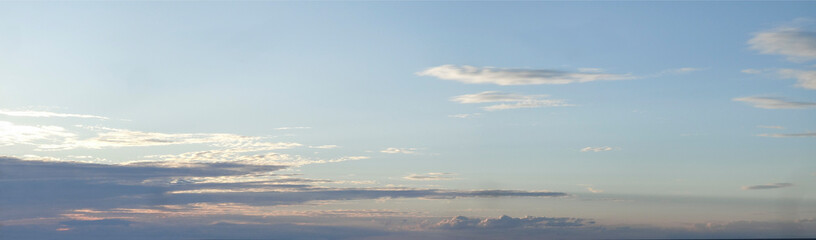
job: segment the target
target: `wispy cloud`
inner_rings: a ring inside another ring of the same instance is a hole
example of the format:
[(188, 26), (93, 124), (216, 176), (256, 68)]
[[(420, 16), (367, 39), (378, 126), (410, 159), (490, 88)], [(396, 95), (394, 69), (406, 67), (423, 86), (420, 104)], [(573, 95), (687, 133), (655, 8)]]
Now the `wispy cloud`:
[(339, 146), (337, 145), (322, 145), (318, 146), (309, 146), (309, 148), (320, 149), (332, 149), (339, 148)]
[(756, 127), (760, 128), (775, 129), (785, 129), (784, 127), (780, 126), (774, 126), (764, 125), (760, 125)]
[(702, 68), (686, 67), (682, 67), (684, 68), (669, 69), (662, 72), (664, 74), (682, 74), (700, 71), (706, 70)]
[(0, 109), (0, 115), (4, 115), (18, 117), (54, 117), (69, 118), (67, 117), (74, 118), (90, 118), (106, 120), (110, 118), (100, 116), (81, 114), (75, 114), (59, 113), (40, 111), (31, 111), (27, 110), (19, 111)]
[(515, 218), (504, 215), (498, 218), (472, 218), (461, 216), (454, 217), (450, 219), (443, 220), (435, 224), (435, 227), (446, 229), (472, 229), (476, 228), (487, 229), (502, 229), (525, 228), (537, 228), (560, 227), (578, 227), (590, 224), (594, 224), (594, 221), (580, 218), (559, 218), (537, 217), (528, 216), (521, 218)]
[(797, 79), (797, 87), (799, 87), (807, 89), (816, 90), (816, 71), (810, 70), (781, 69), (778, 72), (782, 78)]
[(427, 173), (425, 174), (411, 174), (407, 176), (403, 177), (404, 179), (418, 181), (429, 181), (446, 180), (450, 180), (454, 179), (452, 175), (456, 175), (452, 173)]
[(492, 111), (512, 109), (527, 108), (556, 107), (571, 106), (573, 105), (566, 103), (566, 101), (558, 99), (547, 99), (548, 95), (524, 95), (512, 93), (506, 93), (494, 91), (486, 91), (480, 93), (463, 95), (452, 97), (451, 101), (465, 104), (484, 103), (502, 103), (483, 107), (481, 108), (487, 111)]
[(601, 147), (586, 147), (581, 149), (580, 151), (583, 152), (595, 152), (612, 151), (617, 149), (612, 147), (607, 146), (603, 146)]
[(756, 50), (763, 54), (785, 55), (790, 61), (802, 61), (816, 58), (816, 32), (796, 27), (788, 27), (786, 26), (756, 33), (748, 42), (751, 49)]
[(800, 102), (788, 101), (780, 98), (766, 97), (742, 97), (731, 99), (734, 101), (744, 102), (749, 104), (754, 107), (768, 109), (798, 109), (811, 108), (816, 107), (816, 102)]
[(773, 183), (769, 184), (755, 185), (747, 186), (743, 186), (742, 189), (745, 190), (758, 190), (773, 189), (789, 187), (794, 186), (794, 184), (790, 183)]
[(545, 69), (519, 69), (487, 67), (479, 67), (464, 65), (460, 66), (452, 65), (440, 65), (442, 66), (433, 67), (417, 73), (420, 76), (430, 76), (446, 80), (451, 80), (471, 84), (521, 85), (558, 84), (563, 84), (609, 80), (617, 80), (634, 79), (635, 76), (628, 74), (614, 74), (598, 72), (600, 69), (592, 69), (592, 71), (580, 71), (572, 72), (559, 70)]
[(412, 154), (416, 153), (417, 148), (400, 148), (390, 147), (385, 149), (380, 151), (380, 152), (384, 153), (393, 154), (399, 154), (397, 153), (406, 154)]
[(778, 133), (772, 134), (760, 134), (757, 136), (768, 137), (780, 138), (799, 137), (816, 137), (816, 133), (810, 132), (812, 133), (794, 133), (782, 134)]
[(18, 125), (10, 122), (0, 121), (0, 146), (8, 146), (20, 144), (33, 145), (37, 145), (46, 142), (58, 141), (69, 138), (74, 138), (76, 135), (62, 127), (56, 126), (44, 126), (40, 125), (36, 126), (28, 125)]
[(742, 73), (749, 74), (759, 74), (763, 72), (763, 70), (755, 69), (745, 69), (741, 70)]
[(448, 115), (448, 117), (455, 118), (459, 118), (463, 119), (468, 118), (474, 118), (482, 115), (480, 114), (482, 113), (472, 113), (468, 114), (458, 114)]

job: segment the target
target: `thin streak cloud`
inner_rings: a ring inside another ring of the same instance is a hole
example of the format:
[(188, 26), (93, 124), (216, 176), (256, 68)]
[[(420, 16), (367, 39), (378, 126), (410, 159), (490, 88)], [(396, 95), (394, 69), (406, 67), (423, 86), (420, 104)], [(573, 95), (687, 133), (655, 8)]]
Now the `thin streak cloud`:
[(506, 93), (494, 91), (486, 91), (481, 93), (471, 94), (467, 94), (453, 97), (449, 100), (464, 104), (487, 103), (501, 103), (482, 107), (483, 110), (490, 111), (506, 110), (510, 109), (531, 108), (554, 107), (573, 106), (572, 104), (568, 104), (565, 100), (555, 99), (547, 99), (548, 95), (524, 95), (512, 93)]
[(49, 117), (72, 118), (89, 118), (107, 120), (110, 118), (100, 116), (81, 114), (73, 114), (59, 113), (40, 111), (31, 111), (27, 110), (23, 111), (14, 111), (10, 110), (0, 109), (0, 115), (3, 115), (17, 117)]
[(744, 102), (753, 106), (753, 107), (767, 109), (799, 109), (812, 108), (816, 107), (816, 102), (800, 102), (788, 101), (780, 98), (766, 97), (741, 97), (732, 99), (733, 101)]
[(769, 184), (755, 185), (747, 186), (743, 186), (742, 189), (745, 190), (759, 190), (774, 189), (790, 187), (794, 186), (794, 184), (790, 183), (773, 183)]
[(592, 68), (592, 71), (582, 71), (572, 72), (559, 70), (545, 69), (519, 69), (509, 68), (479, 67), (464, 65), (460, 66), (452, 65), (442, 65), (435, 67), (429, 68), (416, 74), (420, 76), (430, 76), (445, 80), (451, 80), (469, 84), (492, 84), (505, 86), (516, 85), (564, 84), (590, 82), (595, 81), (618, 80), (634, 79), (636, 77), (630, 74), (617, 74), (603, 73), (598, 69)]

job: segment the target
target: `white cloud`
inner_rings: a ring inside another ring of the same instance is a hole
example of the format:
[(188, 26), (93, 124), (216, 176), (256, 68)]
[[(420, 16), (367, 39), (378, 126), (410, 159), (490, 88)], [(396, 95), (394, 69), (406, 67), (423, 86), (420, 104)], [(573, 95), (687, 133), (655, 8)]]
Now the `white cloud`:
[(686, 67), (682, 67), (684, 68), (671, 69), (664, 71), (664, 73), (681, 74), (695, 72), (705, 70), (701, 68)]
[(62, 141), (62, 139), (75, 137), (76, 135), (59, 126), (39, 126), (17, 125), (13, 123), (4, 121), (0, 121), (0, 146), (8, 146), (20, 144), (25, 144), (36, 145), (41, 143), (44, 141), (50, 142), (57, 141)]
[(21, 111), (17, 111), (0, 109), (0, 115), (4, 115), (18, 117), (62, 117), (85, 118), (92, 118), (106, 120), (110, 118), (100, 116), (80, 114), (70, 114), (49, 112), (39, 111), (27, 111), (29, 110)]
[(605, 191), (599, 189), (595, 189), (592, 187), (587, 187), (586, 189), (592, 193), (601, 193)]
[(781, 77), (789, 79), (797, 79), (797, 87), (799, 87), (807, 89), (816, 90), (816, 71), (808, 70), (783, 69), (782, 69), (781, 68), (778, 72)]
[(780, 138), (799, 137), (816, 137), (816, 133), (792, 133), (788, 134), (760, 134), (757, 136), (768, 137)]
[(339, 148), (339, 146), (337, 145), (322, 145), (318, 146), (309, 146), (309, 148), (320, 149), (330, 149)]
[(756, 190), (775, 189), (780, 188), (791, 187), (795, 185), (791, 183), (772, 183), (770, 184), (755, 185), (749, 186), (743, 186), (742, 189), (745, 190)]
[(763, 72), (762, 70), (754, 69), (745, 69), (741, 70), (742, 73), (749, 74), (759, 74)]
[(615, 150), (615, 148), (607, 146), (604, 146), (600, 147), (586, 147), (581, 149), (580, 151), (583, 152), (596, 152), (611, 151)]
[(756, 126), (760, 128), (776, 129), (785, 129), (784, 127), (780, 126), (771, 126), (759, 125), (761, 126)]
[(389, 147), (389, 148), (379, 151), (383, 153), (394, 154), (400, 153), (405, 154), (411, 154), (416, 153), (417, 148), (399, 148)]
[(556, 99), (546, 99), (549, 95), (523, 95), (511, 93), (505, 93), (494, 91), (487, 91), (479, 93), (473, 94), (468, 94), (452, 97), (451, 101), (465, 104), (482, 103), (501, 103), (503, 104), (490, 105), (481, 108), (487, 111), (491, 111), (511, 109), (526, 108), (555, 107), (568, 106), (572, 106), (571, 104), (567, 104), (564, 100)]
[(426, 174), (410, 174), (407, 176), (403, 177), (404, 179), (418, 181), (429, 181), (446, 180), (450, 180), (454, 179), (452, 175), (456, 175), (452, 173), (428, 173)]
[(743, 97), (731, 99), (734, 101), (744, 102), (750, 104), (754, 107), (768, 109), (798, 109), (811, 108), (816, 107), (816, 102), (797, 102), (787, 101), (779, 98), (765, 97)]
[(748, 42), (751, 49), (756, 50), (763, 54), (774, 54), (787, 56), (790, 61), (802, 61), (816, 58), (816, 32), (794, 27), (782, 27), (757, 33)]
[(599, 69), (590, 69), (584, 68), (583, 71), (571, 72), (558, 70), (540, 69), (520, 69), (485, 67), (477, 67), (465, 65), (461, 66), (451, 65), (441, 65), (443, 66), (432, 67), (416, 74), (420, 76), (430, 76), (446, 80), (452, 80), (470, 84), (522, 85), (557, 84), (564, 84), (608, 80), (618, 80), (633, 79), (636, 77), (629, 74), (613, 74), (597, 72)]
[(455, 118), (463, 118), (461, 119), (469, 118), (473, 118), (477, 117), (481, 115), (481, 113), (472, 113), (468, 114), (460, 114), (448, 115), (448, 117)]

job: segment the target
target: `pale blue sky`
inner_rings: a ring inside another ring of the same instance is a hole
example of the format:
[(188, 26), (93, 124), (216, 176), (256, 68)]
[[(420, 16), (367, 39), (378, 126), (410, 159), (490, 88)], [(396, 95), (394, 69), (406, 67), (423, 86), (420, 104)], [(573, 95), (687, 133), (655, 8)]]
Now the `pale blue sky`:
[[(628, 224), (684, 228), (685, 233), (651, 229), (633, 232), (627, 237), (690, 236), (735, 236), (722, 229), (696, 230), (694, 223), (727, 224), (740, 221), (790, 221), (801, 225), (816, 217), (816, 124), (816, 5), (812, 2), (565, 2), (183, 2), (0, 2), (0, 133), (0, 153), (13, 159), (94, 162), (110, 167), (133, 166), (135, 160), (159, 166), (208, 162), (284, 166), (280, 173), (297, 173), (301, 183), (343, 191), (364, 189), (356, 196), (307, 197), (291, 207), (302, 212), (319, 205), (322, 210), (373, 209), (408, 212), (412, 221), (455, 217), (537, 216), (590, 218), (603, 225)], [(67, 220), (122, 219), (124, 213), (97, 213), (94, 217), (70, 215), (78, 209), (157, 208), (163, 204), (136, 202), (100, 206), (54, 204), (54, 212), (22, 215), (0, 213), (1, 225), (73, 229)], [(447, 191), (512, 190), (539, 196), (544, 191), (564, 193), (565, 197), (538, 196), (470, 197), (466, 192), (408, 197), (367, 195), (395, 188), (406, 190), (439, 189)], [(177, 200), (182, 204), (211, 203), (277, 206), (245, 195), (258, 190), (228, 186), (237, 195), (231, 200)], [(260, 223), (238, 213), (228, 217), (203, 214), (181, 219), (190, 223), (228, 221), (258, 224), (292, 223), (287, 219)], [(312, 215), (303, 222), (335, 226), (338, 222)], [(218, 186), (166, 187), (167, 194), (185, 189), (219, 189)], [(207, 175), (245, 184), (231, 174)], [(194, 182), (204, 180), (183, 174), (172, 177)], [(148, 224), (148, 216), (137, 216), (132, 224)], [(169, 176), (148, 176), (141, 186)], [(559, 76), (576, 82), (550, 85)], [(416, 231), (441, 234), (438, 226)], [(576, 238), (598, 236), (588, 230)], [(51, 222), (30, 222), (37, 218), (53, 218)], [(376, 219), (392, 221), (396, 216), (384, 215)], [(277, 176), (251, 176), (266, 181)], [(813, 231), (780, 236), (806, 236)]]

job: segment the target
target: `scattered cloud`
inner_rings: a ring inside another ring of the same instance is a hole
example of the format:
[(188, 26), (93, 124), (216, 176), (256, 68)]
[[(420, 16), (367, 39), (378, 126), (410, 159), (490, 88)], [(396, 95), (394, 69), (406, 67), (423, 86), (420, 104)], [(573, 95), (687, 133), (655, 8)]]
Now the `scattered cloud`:
[(585, 188), (592, 193), (601, 193), (605, 191), (598, 189), (596, 189), (594, 188), (590, 186), (590, 187)]
[(76, 118), (91, 118), (98, 119), (107, 120), (110, 118), (100, 116), (81, 114), (73, 114), (59, 113), (40, 111), (32, 111), (28, 110), (18, 111), (0, 109), (0, 115), (4, 115), (16, 117), (58, 117), (65, 118), (69, 117)]
[(448, 117), (455, 118), (459, 118), (463, 119), (468, 118), (474, 118), (482, 115), (480, 114), (482, 113), (472, 113), (468, 114), (460, 114), (448, 115)]
[(768, 137), (780, 138), (799, 137), (816, 137), (816, 133), (810, 132), (808, 133), (798, 133), (778, 134), (780, 133), (772, 134), (760, 134), (757, 136)]
[(812, 70), (806, 70), (784, 69), (780, 69), (778, 72), (782, 78), (793, 79), (797, 79), (797, 87), (799, 87), (807, 89), (816, 90), (816, 71)]
[(454, 217), (450, 219), (443, 220), (435, 224), (435, 227), (445, 229), (503, 229), (526, 228), (539, 228), (562, 227), (577, 227), (594, 224), (594, 221), (580, 218), (559, 218), (537, 217), (528, 216), (521, 218), (515, 218), (504, 215), (498, 218), (472, 218), (461, 216)]
[(406, 154), (412, 154), (416, 153), (417, 148), (398, 148), (390, 147), (385, 149), (380, 151), (380, 152), (384, 153), (393, 154), (399, 154), (397, 153)]
[(430, 76), (445, 80), (451, 80), (471, 84), (493, 84), (505, 86), (512, 85), (564, 84), (608, 80), (618, 80), (633, 79), (637, 77), (630, 74), (615, 74), (596, 72), (600, 69), (593, 69), (584, 68), (583, 71), (572, 72), (559, 70), (543, 69), (519, 69), (487, 67), (477, 67), (465, 65), (461, 66), (451, 65), (440, 65), (442, 66), (433, 67), (417, 73), (420, 76)]
[(682, 74), (700, 71), (702, 71), (705, 69), (699, 68), (688, 67), (684, 67), (682, 68), (681, 68), (665, 70), (664, 73), (678, 74)]
[(523, 95), (511, 93), (506, 93), (494, 91), (486, 91), (480, 93), (472, 94), (468, 94), (452, 97), (451, 101), (465, 104), (484, 103), (502, 103), (483, 107), (481, 108), (487, 111), (492, 111), (512, 109), (527, 108), (556, 107), (571, 106), (571, 104), (567, 104), (564, 100), (554, 99), (547, 99), (548, 95)]
[(781, 126), (776, 126), (764, 125), (760, 125), (756, 127), (760, 128), (775, 129), (785, 129), (785, 128)]
[(755, 69), (745, 69), (741, 70), (742, 73), (749, 74), (759, 74), (763, 72), (763, 70)]
[(748, 42), (751, 49), (758, 51), (763, 54), (785, 55), (790, 61), (801, 61), (810, 60), (816, 58), (816, 32), (796, 27), (781, 27), (756, 33)]
[(744, 102), (749, 104), (756, 108), (771, 109), (798, 109), (811, 108), (816, 107), (816, 102), (798, 102), (788, 101), (780, 98), (768, 97), (742, 97), (731, 99), (734, 101)]
[(773, 183), (769, 184), (756, 185), (748, 186), (743, 186), (742, 189), (745, 190), (758, 190), (773, 189), (789, 187), (794, 186), (794, 184), (790, 183)]
[(309, 146), (309, 148), (320, 149), (332, 149), (339, 148), (339, 146), (337, 145), (322, 145), (318, 146)]
[(595, 152), (612, 151), (617, 149), (612, 147), (607, 146), (603, 146), (601, 147), (586, 147), (581, 149), (580, 151), (583, 152)]
[(450, 180), (454, 179), (453, 177), (454, 173), (428, 173), (424, 174), (410, 174), (407, 176), (403, 177), (404, 179), (418, 181), (429, 181), (446, 180)]
[(37, 145), (43, 142), (59, 141), (68, 138), (73, 138), (77, 135), (66, 130), (65, 128), (57, 126), (44, 126), (18, 125), (10, 122), (0, 121), (0, 146), (10, 146), (19, 144), (32, 145)]

